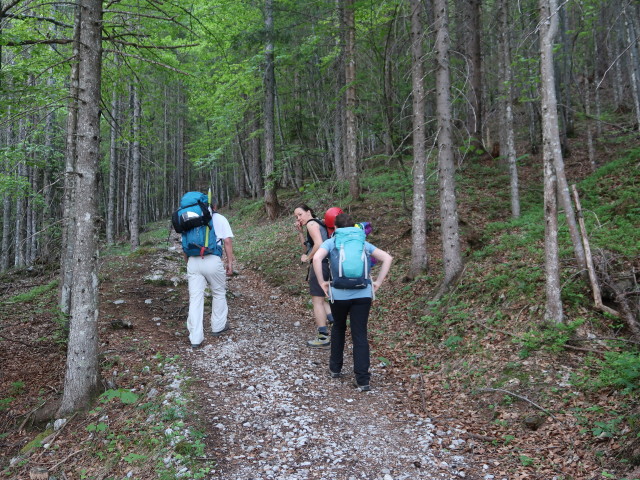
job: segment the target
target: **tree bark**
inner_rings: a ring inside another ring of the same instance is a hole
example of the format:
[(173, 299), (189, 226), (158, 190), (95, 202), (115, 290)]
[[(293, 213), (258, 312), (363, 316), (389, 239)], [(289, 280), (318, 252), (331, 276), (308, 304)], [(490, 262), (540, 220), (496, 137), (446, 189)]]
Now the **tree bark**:
[(412, 118), (413, 128), (412, 132), (413, 144), (413, 197), (412, 220), (412, 237), (411, 260), (408, 277), (412, 279), (428, 270), (428, 257), (426, 241), (426, 188), (425, 183), (426, 151), (425, 144), (426, 140), (425, 125), (425, 99), (423, 53), (422, 0), (411, 0), (410, 4), (411, 12), (411, 41), (412, 63), (412, 103), (413, 107)]
[(265, 180), (266, 180), (264, 201), (267, 217), (272, 220), (276, 218), (280, 209), (276, 193), (278, 184), (275, 169), (275, 83), (274, 60), (273, 29), (273, 0), (265, 0), (265, 27), (267, 34), (267, 39), (265, 51), (265, 74), (264, 78), (265, 86), (264, 122), (265, 136)]
[(546, 299), (545, 320), (561, 324), (563, 320), (563, 311), (561, 299), (560, 272), (559, 264), (558, 243), (557, 197), (558, 191), (555, 164), (555, 158), (561, 155), (561, 149), (558, 122), (557, 105), (553, 64), (553, 42), (558, 29), (557, 0), (539, 0), (541, 19), (540, 23), (541, 85), (541, 101), (543, 124), (544, 203), (545, 233), (545, 255)]
[(345, 32), (343, 26), (344, 11), (342, 0), (335, 0), (338, 35), (336, 37), (336, 47), (339, 53), (335, 63), (336, 81), (335, 85), (336, 101), (333, 123), (333, 155), (336, 177), (338, 181), (344, 180), (345, 176), (344, 159), (344, 155), (345, 135), (343, 134), (345, 130), (345, 101), (344, 96), (341, 92), (343, 87), (346, 83), (345, 70)]
[(129, 216), (130, 232), (130, 245), (132, 250), (136, 249), (140, 246), (139, 235), (139, 227), (141, 204), (141, 181), (140, 177), (141, 171), (141, 157), (140, 134), (141, 110), (138, 85), (135, 82), (132, 86), (133, 104), (133, 117), (132, 121), (133, 125), (132, 162), (132, 174)]
[(107, 197), (106, 228), (106, 238), (107, 244), (112, 245), (114, 242), (115, 200), (116, 188), (116, 171), (118, 163), (117, 158), (117, 145), (119, 113), (117, 93), (115, 86), (112, 93), (111, 112), (110, 139), (109, 174), (108, 175), (109, 181)]
[(626, 9), (625, 8), (624, 15), (628, 45), (630, 45), (628, 58), (629, 58), (628, 68), (630, 75), (630, 80), (637, 128), (640, 132), (640, 72), (638, 67), (638, 63), (640, 55), (638, 51), (636, 34), (633, 21)]
[(468, 17), (467, 32), (467, 47), (470, 71), (469, 74), (469, 107), (467, 124), (471, 134), (479, 143), (482, 137), (482, 113), (483, 109), (482, 102), (482, 61), (481, 40), (480, 36), (482, 31), (481, 18), (481, 0), (466, 0), (469, 13)]
[(79, 204), (73, 261), (74, 268), (73, 277), (71, 317), (63, 395), (58, 415), (62, 417), (77, 409), (86, 408), (99, 388), (98, 341), (98, 294), (99, 282), (97, 272), (98, 246), (98, 213), (97, 180), (100, 140), (100, 113), (102, 0), (80, 0), (80, 42), (78, 62), (79, 71), (77, 149), (77, 172), (76, 199)]
[(70, 82), (70, 92), (68, 106), (67, 129), (66, 135), (64, 189), (62, 227), (62, 250), (60, 262), (61, 277), (60, 298), (60, 309), (67, 316), (70, 312), (72, 300), (71, 295), (73, 280), (73, 253), (76, 237), (75, 200), (77, 141), (79, 88), (78, 81), (78, 65), (80, 34), (80, 9), (76, 5), (75, 12), (73, 54), (75, 61), (71, 63)]
[(500, 7), (500, 35), (502, 75), (501, 88), (503, 113), (502, 111), (501, 145), (502, 155), (506, 158), (509, 169), (510, 185), (511, 213), (513, 218), (520, 218), (519, 181), (514, 137), (513, 102), (513, 84), (511, 64), (511, 46), (509, 14), (509, 0), (501, 0)]
[(437, 139), (439, 153), (438, 158), (439, 178), (440, 214), (442, 238), (444, 273), (441, 292), (449, 288), (462, 272), (462, 261), (459, 237), (459, 228), (455, 187), (455, 175), (454, 152), (452, 140), (451, 89), (449, 58), (449, 25), (447, 0), (434, 0), (436, 39), (435, 49), (436, 53), (436, 98), (438, 125), (439, 130)]
[(349, 192), (352, 200), (357, 201), (360, 197), (360, 187), (357, 164), (357, 137), (356, 114), (356, 85), (355, 87), (356, 73), (355, 42), (355, 5), (354, 0), (345, 0), (344, 5), (345, 43), (345, 71), (346, 93), (345, 99), (346, 107), (345, 164), (345, 173), (349, 181)]

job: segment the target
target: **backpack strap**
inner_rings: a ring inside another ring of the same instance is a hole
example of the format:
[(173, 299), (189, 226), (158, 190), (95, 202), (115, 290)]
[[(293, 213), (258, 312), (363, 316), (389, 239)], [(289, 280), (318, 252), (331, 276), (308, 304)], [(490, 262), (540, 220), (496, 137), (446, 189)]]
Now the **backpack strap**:
[[(328, 230), (326, 226), (323, 221), (319, 219), (314, 217), (309, 220), (307, 224), (312, 221), (317, 223), (320, 227), (322, 240), (324, 241), (328, 239)], [(307, 251), (310, 251), (314, 245), (313, 241), (307, 230), (307, 240), (305, 243), (307, 247)]]

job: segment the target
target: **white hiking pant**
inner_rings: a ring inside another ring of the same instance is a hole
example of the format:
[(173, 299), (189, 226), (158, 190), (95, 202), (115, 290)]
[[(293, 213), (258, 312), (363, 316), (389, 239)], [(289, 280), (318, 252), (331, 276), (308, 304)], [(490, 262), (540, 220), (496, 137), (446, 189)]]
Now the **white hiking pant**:
[(204, 295), (205, 289), (208, 283), (212, 294), (212, 303), (211, 324), (212, 332), (219, 332), (223, 329), (227, 321), (228, 308), (226, 298), (226, 275), (221, 257), (214, 255), (208, 255), (203, 258), (198, 256), (188, 258), (187, 269), (187, 274), (189, 294), (189, 311), (187, 321), (190, 342), (194, 345), (199, 345), (204, 339), (203, 323), (204, 311)]

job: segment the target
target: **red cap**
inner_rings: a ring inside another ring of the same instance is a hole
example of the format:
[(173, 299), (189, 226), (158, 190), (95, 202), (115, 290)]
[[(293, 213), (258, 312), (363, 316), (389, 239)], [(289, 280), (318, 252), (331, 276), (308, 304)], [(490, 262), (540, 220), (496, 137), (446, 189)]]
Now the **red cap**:
[(335, 218), (340, 214), (344, 213), (342, 209), (338, 207), (330, 207), (326, 212), (324, 218), (324, 222), (326, 226), (329, 233), (332, 234), (335, 229)]

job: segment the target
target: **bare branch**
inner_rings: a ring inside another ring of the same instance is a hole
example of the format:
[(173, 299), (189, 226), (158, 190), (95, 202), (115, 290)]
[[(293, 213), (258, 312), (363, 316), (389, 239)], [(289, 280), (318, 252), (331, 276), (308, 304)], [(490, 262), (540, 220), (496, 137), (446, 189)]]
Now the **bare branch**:
[(19, 4), (21, 0), (15, 0), (2, 7), (0, 11), (0, 18), (7, 16), (6, 13), (12, 8)]
[(6, 14), (5, 17), (19, 20), (32, 19), (49, 22), (49, 23), (65, 28), (73, 28), (73, 25), (67, 24), (59, 21), (54, 18), (50, 17), (44, 17), (35, 15), (21, 14)]
[(104, 10), (103, 13), (108, 13), (124, 15), (129, 16), (133, 16), (165, 21), (171, 22), (175, 21), (174, 18), (168, 17), (159, 16), (159, 15), (146, 14), (135, 12), (115, 10)]
[(553, 414), (544, 408), (538, 405), (525, 397), (519, 395), (504, 389), (498, 388), (485, 388), (479, 390), (480, 393), (487, 392), (501, 392), (527, 402), (534, 406), (554, 419), (557, 419)]
[(134, 58), (138, 60), (152, 64), (158, 65), (169, 70), (188, 76), (191, 76), (191, 74), (161, 62), (151, 60), (142, 56), (140, 56), (116, 50), (110, 49), (104, 49), (103, 52), (108, 52), (127, 57)]
[(124, 46), (128, 46), (140, 49), (158, 49), (162, 50), (186, 48), (195, 47), (200, 44), (188, 44), (172, 46), (167, 46), (145, 45), (137, 43), (127, 42), (121, 40), (117, 40), (111, 36), (109, 37), (103, 37), (103, 41), (110, 41)]
[(42, 40), (27, 40), (16, 42), (8, 42), (3, 45), (5, 46), (12, 47), (16, 47), (30, 45), (51, 45), (58, 44), (62, 45), (71, 43), (74, 41), (71, 39), (44, 39)]

